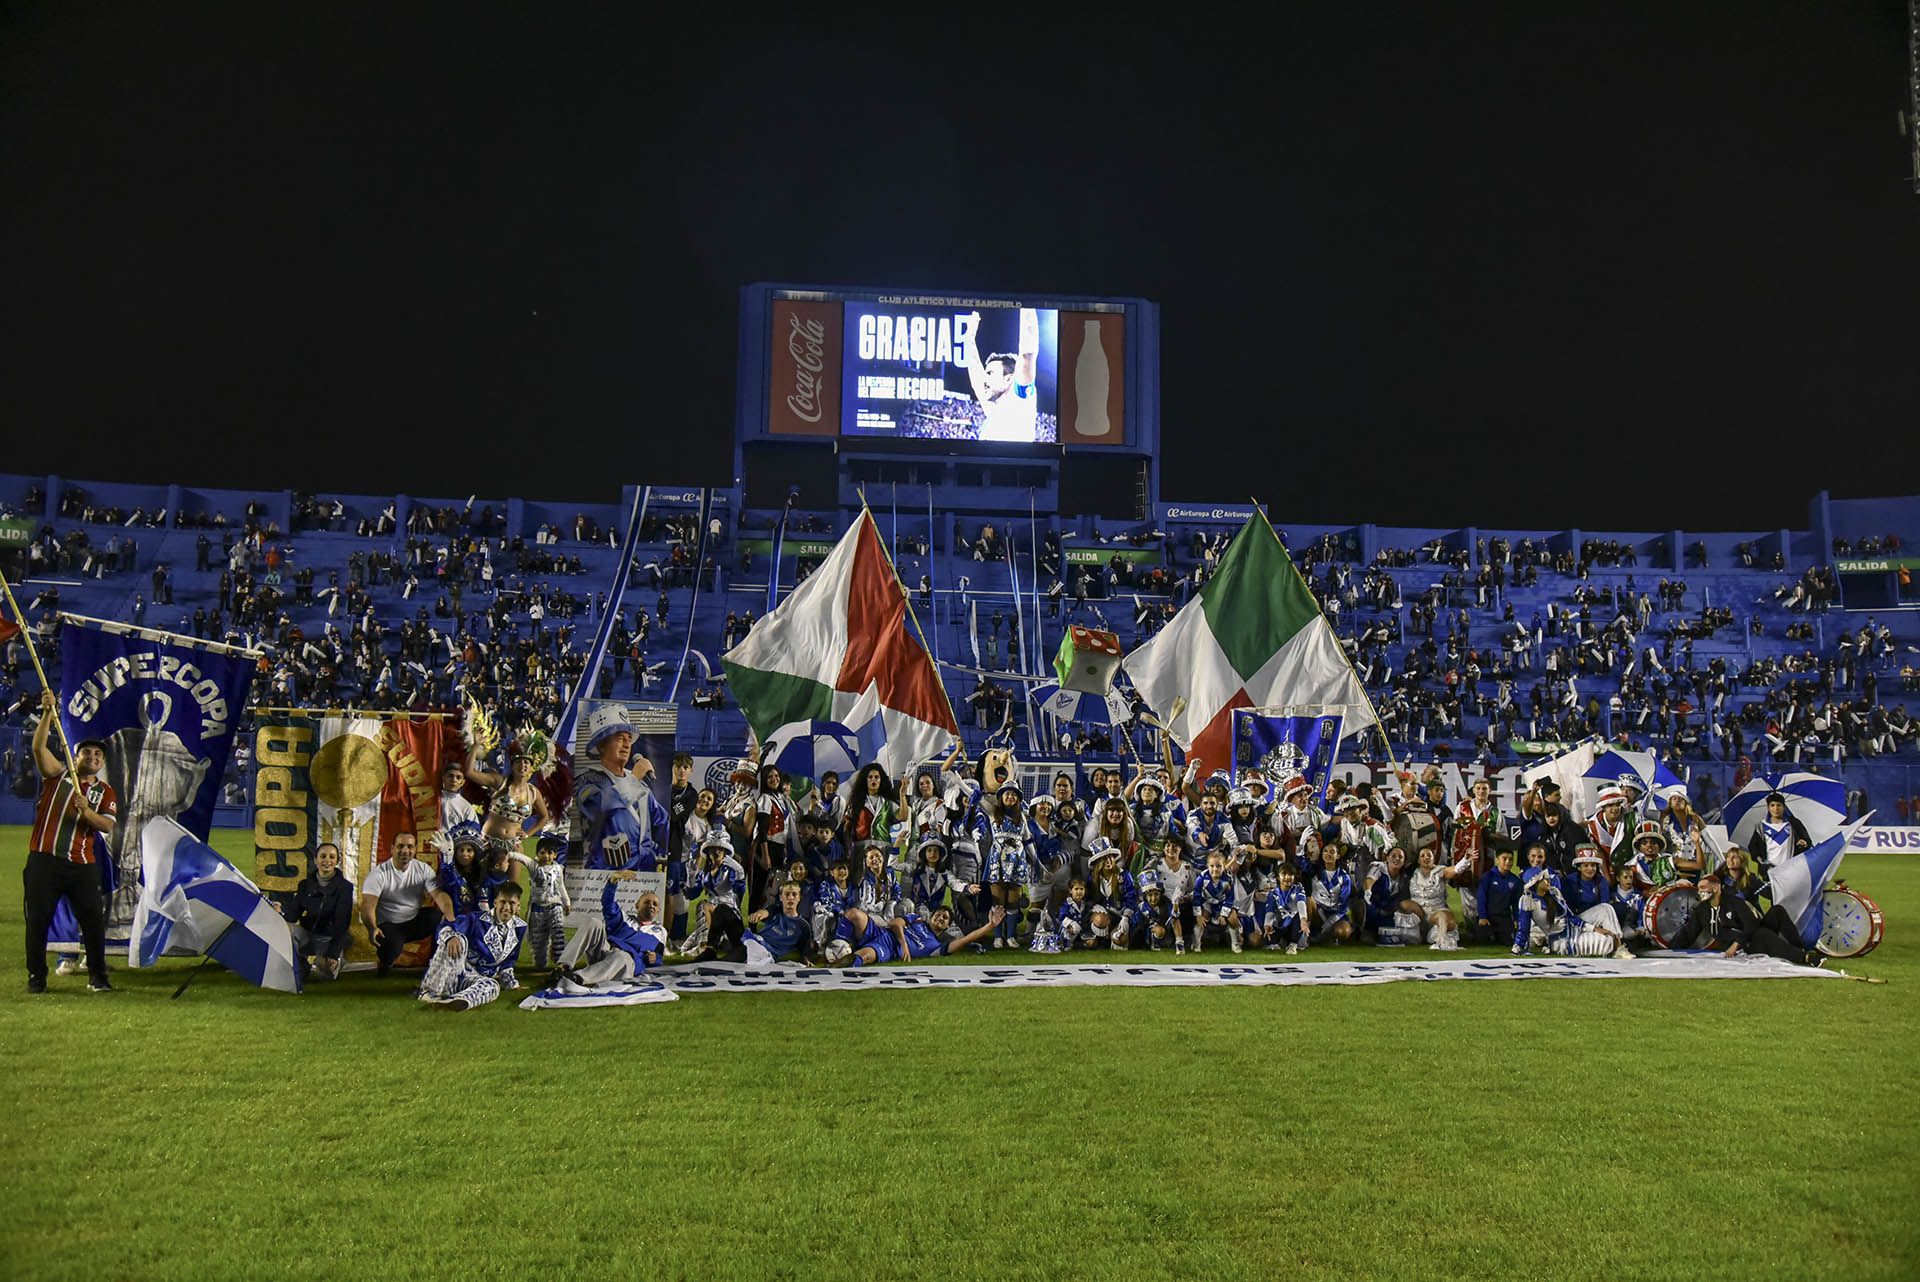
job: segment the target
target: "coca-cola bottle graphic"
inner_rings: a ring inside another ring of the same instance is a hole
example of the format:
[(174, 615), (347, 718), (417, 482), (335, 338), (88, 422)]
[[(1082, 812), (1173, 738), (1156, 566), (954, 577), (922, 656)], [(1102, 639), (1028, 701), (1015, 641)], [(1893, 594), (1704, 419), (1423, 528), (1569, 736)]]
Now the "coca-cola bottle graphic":
[(1083, 339), (1075, 370), (1075, 385), (1077, 404), (1074, 431), (1080, 438), (1100, 438), (1110, 434), (1112, 426), (1107, 412), (1110, 372), (1101, 332), (1101, 320), (1096, 317), (1084, 320)]

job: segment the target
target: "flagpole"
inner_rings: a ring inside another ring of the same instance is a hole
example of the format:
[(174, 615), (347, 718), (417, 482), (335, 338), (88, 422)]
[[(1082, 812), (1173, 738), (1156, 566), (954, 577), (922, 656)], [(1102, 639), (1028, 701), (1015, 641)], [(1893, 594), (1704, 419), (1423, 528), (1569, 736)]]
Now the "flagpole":
[[(1361, 693), (1385, 744), (1391, 767), (1397, 779), (1404, 773), (1378, 711), (1345, 648), (1335, 633), (1333, 639), (1336, 647)], [(1303, 589), (1314, 603), (1318, 617), (1328, 625), (1331, 634), (1332, 625), (1312, 593), (1311, 585), (1307, 583), (1258, 500), (1252, 499), (1254, 512), (1282, 550), (1284, 559)]]
[(254, 659), (264, 657), (264, 651), (147, 627), (75, 614), (62, 611), (59, 616), (62, 621), (93, 626), (111, 634), (180, 645), (184, 647)]
[(677, 693), (690, 652), (702, 576), (707, 554), (708, 524), (711, 517), (712, 487), (702, 487), (702, 499), (699, 511), (699, 530), (694, 561), (692, 590), (686, 624), (687, 633), (672, 685), (668, 694), (667, 703), (677, 702)]
[[(934, 590), (931, 572), (937, 562), (937, 550), (935, 546), (934, 513), (933, 498), (931, 484), (927, 483), (928, 507), (928, 528), (927, 532), (929, 593), (930, 610), (937, 624), (937, 596)], [(931, 639), (933, 647), (932, 652), (936, 662), (940, 661), (937, 631), (929, 638), (925, 637), (923, 628), (923, 639)], [(953, 552), (950, 546), (949, 555)]]
[[(888, 569), (896, 584), (900, 588), (908, 617), (913, 621), (915, 630), (919, 632), (924, 647), (927, 641), (927, 634), (917, 617), (912, 604), (911, 595), (899, 578), (896, 566), (882, 543), (882, 555), (886, 556)], [(940, 680), (938, 686), (950, 718), (957, 728), (959, 723), (943, 680)], [(860, 495), (862, 503), (862, 519), (873, 520), (863, 490)], [(882, 542), (878, 539), (877, 521), (874, 520), (876, 543)], [(961, 736), (956, 734), (956, 741)]]
[[(0, 593), (4, 593), (5, 600), (12, 610), (33, 667), (45, 692), (53, 690), (32, 640), (33, 629), (19, 605), (4, 574), (0, 572)], [(64, 727), (57, 714), (53, 714), (54, 730), (58, 732), (67, 770), (67, 777), (71, 780), (78, 778), (70, 744)]]

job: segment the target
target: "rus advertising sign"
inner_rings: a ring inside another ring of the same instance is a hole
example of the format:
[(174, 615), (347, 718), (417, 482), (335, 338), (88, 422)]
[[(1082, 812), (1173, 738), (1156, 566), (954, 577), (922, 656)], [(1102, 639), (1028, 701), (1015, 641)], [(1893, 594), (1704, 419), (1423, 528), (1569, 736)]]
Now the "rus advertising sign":
[(1125, 436), (1125, 318), (1123, 313), (1094, 313), (1062, 312), (1059, 316), (1059, 367), (1062, 373), (1059, 390), (1059, 443), (1066, 445), (1121, 445)]
[(842, 430), (847, 435), (1010, 443), (1049, 443), (1058, 441), (1058, 311), (963, 300), (883, 300), (845, 303), (841, 387)]
[(840, 432), (841, 306), (837, 303), (777, 299), (772, 306), (772, 332), (770, 336), (769, 432), (782, 435), (833, 436)]

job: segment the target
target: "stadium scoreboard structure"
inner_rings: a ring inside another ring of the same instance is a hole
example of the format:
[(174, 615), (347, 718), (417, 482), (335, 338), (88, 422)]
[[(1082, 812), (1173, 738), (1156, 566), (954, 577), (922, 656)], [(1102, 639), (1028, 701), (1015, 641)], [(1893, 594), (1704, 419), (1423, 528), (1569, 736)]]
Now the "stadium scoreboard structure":
[(750, 507), (778, 507), (796, 486), (807, 508), (852, 506), (860, 484), (932, 486), (932, 502), (947, 509), (1000, 510), (1015, 491), (1057, 509), (1084, 495), (1118, 497), (1128, 509), (1158, 498), (1159, 324), (1157, 305), (1142, 299), (935, 292), (757, 283), (742, 290), (735, 472)]

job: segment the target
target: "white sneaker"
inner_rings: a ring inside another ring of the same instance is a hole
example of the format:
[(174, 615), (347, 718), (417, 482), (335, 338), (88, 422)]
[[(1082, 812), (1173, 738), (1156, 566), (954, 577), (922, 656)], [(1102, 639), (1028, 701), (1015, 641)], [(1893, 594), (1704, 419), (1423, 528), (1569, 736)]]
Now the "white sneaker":
[(79, 960), (71, 955), (63, 955), (54, 968), (53, 974), (64, 976), (79, 973), (84, 969)]
[(1187, 950), (1184, 940), (1175, 940), (1174, 951), (1176, 955), (1184, 955)]
[(1233, 941), (1231, 944), (1231, 951), (1235, 954), (1240, 954), (1242, 951), (1242, 945), (1237, 941)]
[(1003, 937), (995, 936), (992, 947), (996, 950), (1000, 950), (1006, 948), (1006, 942)]
[(1293, 943), (1289, 943), (1284, 950), (1287, 955), (1297, 955), (1299, 951), (1299, 946)]

